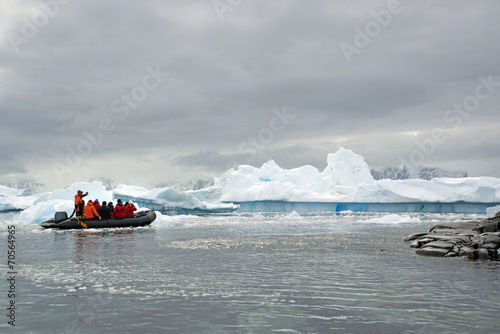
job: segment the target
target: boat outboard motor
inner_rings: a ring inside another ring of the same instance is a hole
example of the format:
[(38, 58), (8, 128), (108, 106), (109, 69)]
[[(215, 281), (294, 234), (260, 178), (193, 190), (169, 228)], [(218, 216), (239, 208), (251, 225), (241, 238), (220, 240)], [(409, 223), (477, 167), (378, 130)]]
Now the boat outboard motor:
[(60, 212), (56, 212), (54, 218), (55, 223), (59, 223), (60, 222), (68, 219), (68, 217), (67, 212), (63, 211), (58, 211)]

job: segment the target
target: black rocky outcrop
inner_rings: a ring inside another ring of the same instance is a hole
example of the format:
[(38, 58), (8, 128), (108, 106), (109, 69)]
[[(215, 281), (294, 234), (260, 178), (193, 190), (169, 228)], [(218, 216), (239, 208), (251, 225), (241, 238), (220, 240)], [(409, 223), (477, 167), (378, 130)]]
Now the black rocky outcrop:
[(412, 242), (410, 246), (417, 249), (416, 253), (423, 256), (450, 257), (463, 256), (472, 260), (485, 260), (500, 261), (500, 211), (495, 216), (481, 221), (452, 222), (435, 225), (426, 232), (412, 234), (405, 239), (406, 242)]

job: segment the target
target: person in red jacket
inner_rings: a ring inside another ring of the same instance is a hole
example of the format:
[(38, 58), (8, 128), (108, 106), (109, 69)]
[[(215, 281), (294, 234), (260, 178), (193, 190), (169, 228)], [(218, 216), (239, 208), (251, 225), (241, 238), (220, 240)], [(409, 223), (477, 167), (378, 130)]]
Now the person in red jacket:
[(93, 204), (95, 209), (96, 209), (97, 212), (101, 206), (98, 199), (97, 199), (95, 200), (94, 200)]
[(126, 217), (128, 218), (130, 217), (134, 217), (134, 211), (137, 210), (132, 201), (129, 201), (125, 206)]
[(84, 208), (83, 210), (85, 219), (101, 219), (94, 206), (93, 205), (93, 201), (91, 200), (89, 200), (87, 204)]
[(113, 212), (113, 218), (118, 219), (122, 219), (126, 217), (126, 213), (125, 208), (122, 203), (121, 199), (118, 199), (118, 200)]

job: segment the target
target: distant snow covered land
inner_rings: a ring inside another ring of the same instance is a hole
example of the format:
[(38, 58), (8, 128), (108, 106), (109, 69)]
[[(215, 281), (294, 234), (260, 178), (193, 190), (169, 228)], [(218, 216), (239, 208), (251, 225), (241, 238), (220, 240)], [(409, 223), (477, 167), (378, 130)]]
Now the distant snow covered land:
[(320, 172), (316, 167), (308, 165), (293, 169), (283, 169), (272, 160), (264, 164), (259, 168), (247, 165), (240, 165), (237, 170), (231, 169), (219, 177), (214, 179), (213, 185), (198, 190), (182, 191), (167, 187), (148, 190), (139, 186), (121, 185), (109, 191), (102, 182), (96, 181), (89, 183), (80, 182), (63, 189), (38, 195), (23, 196), (22, 191), (3, 186), (0, 187), (0, 211), (23, 210), (19, 218), (20, 223), (39, 223), (50, 218), (56, 210), (71, 213), (73, 209), (73, 198), (79, 188), (90, 193), (88, 198), (110, 201), (123, 200), (132, 200), (140, 206), (157, 210), (161, 212), (186, 213), (194, 212), (211, 213), (231, 212), (235, 210), (244, 211), (286, 211), (341, 211), (434, 212), (475, 212), (486, 213), (487, 208), (500, 204), (500, 179), (491, 177), (435, 178), (430, 180), (416, 179), (393, 180), (387, 179), (375, 180), (364, 158), (347, 149), (341, 148), (336, 153), (327, 155), (327, 168)]

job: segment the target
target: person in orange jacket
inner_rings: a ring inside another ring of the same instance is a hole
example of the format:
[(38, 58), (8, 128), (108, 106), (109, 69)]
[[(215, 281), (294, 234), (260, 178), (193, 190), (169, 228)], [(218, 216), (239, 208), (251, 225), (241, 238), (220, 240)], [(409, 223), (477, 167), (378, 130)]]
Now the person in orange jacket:
[(84, 218), (87, 219), (96, 219), (96, 218), (100, 220), (101, 218), (93, 205), (93, 201), (91, 200), (89, 200), (87, 204), (84, 208)]
[(132, 201), (129, 201), (125, 206), (126, 217), (128, 218), (130, 217), (134, 217), (134, 211), (137, 210)]
[(85, 205), (83, 198), (84, 197), (88, 195), (88, 193), (87, 191), (84, 195), (83, 192), (80, 190), (78, 190), (76, 196), (75, 194), (75, 199), (74, 204), (75, 202), (75, 207), (74, 212), (76, 212), (77, 216), (82, 216), (83, 214), (83, 209)]

